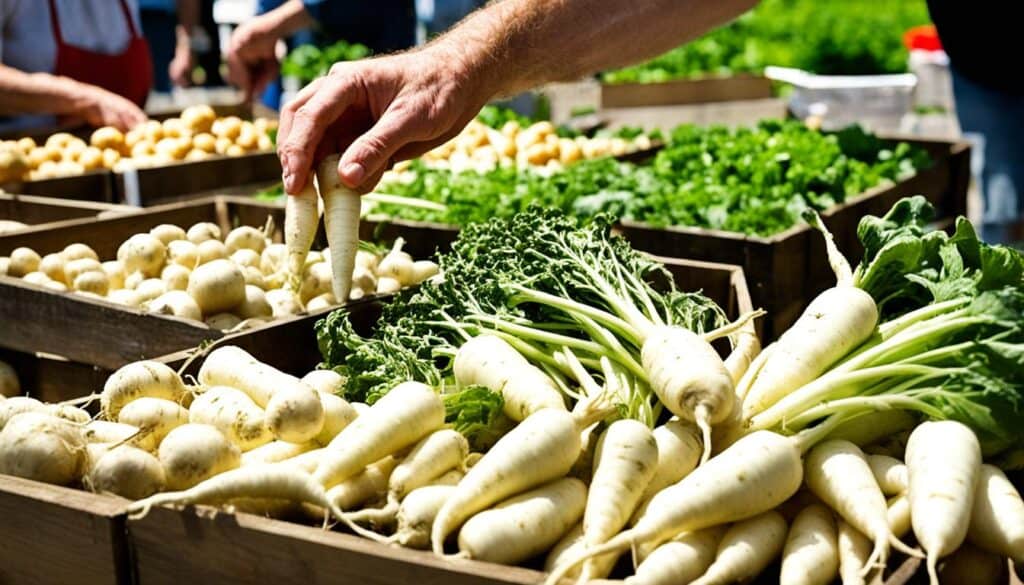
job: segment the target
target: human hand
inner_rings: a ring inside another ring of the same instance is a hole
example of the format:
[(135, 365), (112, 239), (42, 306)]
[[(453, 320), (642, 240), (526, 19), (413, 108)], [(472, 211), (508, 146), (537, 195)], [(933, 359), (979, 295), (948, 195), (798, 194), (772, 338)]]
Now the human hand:
[(168, 67), (169, 76), (173, 84), (179, 87), (189, 87), (192, 83), (191, 75), (194, 68), (194, 56), (190, 47), (187, 43), (183, 44), (179, 42), (175, 50), (175, 54)]
[(339, 176), (346, 185), (363, 193), (370, 191), (393, 162), (418, 156), (454, 137), (476, 114), (494, 92), (484, 68), (469, 67), (458, 53), (436, 43), (422, 49), (379, 58), (335, 64), (328, 75), (312, 82), (282, 109), (277, 139), (285, 192), (292, 194), (302, 191), (315, 162), (332, 153), (342, 153), (338, 167)]
[(71, 116), (79, 118), (88, 124), (95, 127), (110, 126), (126, 131), (147, 120), (146, 114), (132, 102), (118, 95), (96, 86), (76, 82), (74, 90), (74, 102), (72, 111), (68, 112)]
[(265, 15), (257, 17), (239, 26), (232, 35), (227, 52), (228, 79), (245, 92), (247, 100), (257, 93), (261, 92), (276, 75), (279, 66), (275, 52), (278, 36), (275, 23)]

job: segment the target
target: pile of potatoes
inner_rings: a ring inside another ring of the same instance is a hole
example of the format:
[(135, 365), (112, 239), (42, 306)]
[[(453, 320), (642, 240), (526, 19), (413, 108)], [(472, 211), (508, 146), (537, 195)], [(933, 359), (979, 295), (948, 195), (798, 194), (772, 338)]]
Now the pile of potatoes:
[(79, 486), (136, 500), (162, 491), (186, 489), (216, 475), (243, 466), (280, 460), (323, 448), (368, 406), (348, 403), (335, 394), (344, 379), (332, 371), (313, 371), (300, 380), (261, 363), (239, 348), (228, 346), (212, 351), (198, 374), (197, 385), (187, 385), (179, 374), (162, 362), (144, 361), (129, 363), (110, 376), (99, 396), (100, 412), (96, 418), (77, 406), (61, 403), (44, 403), (26, 396), (0, 397), (0, 473), (53, 484)]
[(579, 160), (609, 156), (617, 156), (651, 147), (651, 141), (647, 136), (641, 135), (632, 140), (604, 137), (589, 138), (585, 137), (563, 138), (558, 136), (554, 125), (546, 121), (538, 122), (524, 128), (516, 121), (509, 121), (498, 131), (474, 120), (456, 137), (423, 155), (422, 160), (430, 166), (438, 168), (449, 168), (455, 172), (470, 170), (485, 172), (499, 166), (515, 165), (519, 167), (548, 167), (555, 170)]
[(65, 132), (50, 135), (42, 146), (30, 138), (0, 143), (0, 182), (19, 180), (33, 180), (75, 175), (99, 169), (120, 171), (130, 166), (137, 168), (165, 165), (179, 161), (201, 160), (219, 155), (239, 156), (252, 152), (273, 150), (274, 146), (268, 132), (277, 126), (275, 121), (263, 118), (246, 122), (235, 116), (218, 118), (211, 106), (199, 105), (186, 108), (179, 118), (171, 118), (164, 121), (148, 120), (124, 134), (114, 127), (102, 127), (93, 132), (88, 142)]
[[(85, 244), (75, 243), (58, 252), (42, 256), (28, 247), (15, 248), (9, 257), (0, 257), (0, 275), (17, 277), (54, 290), (88, 296), (157, 313), (203, 322), (218, 330), (241, 330), (277, 318), (320, 309), (338, 304), (333, 294), (329, 250), (309, 252), (301, 278), (292, 278), (285, 272), (286, 245), (274, 242), (262, 229), (242, 225), (223, 235), (217, 224), (202, 221), (186, 229), (165, 223), (145, 233), (135, 234), (120, 245), (115, 260), (101, 261), (96, 252)], [(436, 274), (439, 267), (431, 261), (414, 261), (398, 241), (389, 252), (358, 251), (350, 298), (354, 300), (369, 294), (387, 294), (418, 283)]]

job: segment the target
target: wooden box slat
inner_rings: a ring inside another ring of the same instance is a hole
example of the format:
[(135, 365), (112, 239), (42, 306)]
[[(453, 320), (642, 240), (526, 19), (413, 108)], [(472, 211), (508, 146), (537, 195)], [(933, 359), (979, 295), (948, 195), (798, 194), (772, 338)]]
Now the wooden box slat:
[(64, 177), (12, 182), (0, 185), (6, 192), (55, 197), (70, 199), (114, 203), (118, 201), (114, 187), (113, 173), (106, 170), (98, 170), (83, 174)]
[(32, 229), (44, 229), (56, 222), (77, 219), (92, 219), (113, 213), (130, 212), (132, 208), (114, 204), (16, 194), (0, 193), (0, 220), (12, 220), (27, 224)]
[(7, 585), (43, 585), (80, 583), (94, 585), (128, 585), (132, 582), (125, 527), (125, 500), (108, 496), (100, 496), (74, 489), (58, 487), (0, 474), (0, 583)]
[(675, 80), (658, 83), (642, 83), (602, 84), (600, 94), (600, 108), (642, 107), (692, 104), (727, 101), (764, 99), (773, 97), (771, 80), (761, 75), (740, 74), (726, 77), (712, 76), (690, 79)]
[(112, 178), (115, 201), (150, 206), (182, 199), (194, 194), (210, 192), (222, 188), (279, 181), (281, 176), (281, 166), (276, 152), (270, 151), (245, 154), (237, 157), (219, 157), (197, 161), (188, 161), (156, 167), (137, 169), (138, 201), (133, 201), (132, 191), (124, 173), (115, 173)]
[(44, 402), (59, 402), (79, 398), (101, 392), (104, 384), (112, 370), (70, 361), (57, 355), (29, 353), (0, 348), (0, 359), (13, 367), (21, 385), (22, 394), (32, 397)]

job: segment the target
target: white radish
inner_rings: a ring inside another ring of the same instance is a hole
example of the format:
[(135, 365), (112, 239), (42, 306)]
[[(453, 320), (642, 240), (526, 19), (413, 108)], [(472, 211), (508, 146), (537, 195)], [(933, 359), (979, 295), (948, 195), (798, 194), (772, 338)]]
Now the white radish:
[[(593, 476), (590, 486), (583, 519), (584, 539), (588, 546), (600, 545), (616, 534), (624, 527), (637, 507), (646, 487), (656, 471), (659, 455), (657, 443), (650, 429), (644, 424), (634, 420), (622, 419), (611, 424), (600, 439), (595, 455)], [(588, 560), (582, 571), (582, 578), (587, 579), (608, 576), (598, 573), (598, 565)]]
[(839, 563), (836, 523), (831, 512), (820, 504), (814, 504), (803, 509), (795, 518), (790, 527), (783, 552), (780, 579), (780, 585), (827, 585), (833, 582), (838, 575)]
[(927, 569), (932, 585), (938, 584), (937, 567), (938, 560), (956, 550), (966, 537), (981, 469), (981, 452), (979, 442), (971, 429), (956, 421), (933, 421), (922, 423), (912, 432), (907, 444), (906, 455), (912, 523), (915, 536), (927, 554)]
[(431, 528), (438, 513), (446, 501), (456, 489), (454, 485), (429, 485), (411, 491), (402, 501), (396, 516), (398, 527), (391, 540), (405, 547), (421, 549), (429, 549)]
[(541, 370), (532, 364), (502, 338), (491, 335), (481, 335), (466, 341), (457, 351), (453, 364), (453, 372), (458, 383), (462, 386), (479, 385), (501, 395), (504, 401), (503, 412), (514, 421), (523, 421), (533, 413), (545, 408), (565, 409), (564, 399), (552, 380)]
[(208, 425), (190, 423), (174, 428), (161, 442), (158, 451), (158, 458), (164, 469), (167, 487), (174, 490), (187, 489), (209, 478), (240, 466), (241, 453), (238, 448), (233, 444), (216, 428)]
[(581, 517), (587, 497), (587, 489), (584, 483), (574, 478), (563, 478), (546, 484), (505, 501), (493, 508), (475, 515), (466, 522), (460, 531), (458, 539), (460, 555), (475, 559), (506, 564), (519, 563), (548, 549), (560, 539)]
[(638, 513), (633, 516), (632, 525), (639, 518), (640, 512), (657, 492), (681, 480), (696, 468), (702, 455), (701, 432), (693, 423), (674, 418), (654, 429), (652, 433), (657, 444), (658, 461), (655, 473), (647, 485), (638, 508)]
[(529, 416), (499, 440), (477, 464), (470, 469), (439, 513), (432, 530), (431, 540), (434, 553), (442, 556), (445, 539), (471, 516), (510, 496), (566, 475), (581, 451), (580, 432), (577, 421), (569, 412), (557, 409), (542, 409)]
[(415, 382), (405, 382), (395, 387), (339, 433), (326, 448), (314, 475), (316, 480), (329, 488), (355, 475), (368, 465), (414, 444), (428, 434), (438, 429), (444, 424), (445, 408), (441, 397), (431, 387)]
[(327, 394), (337, 394), (342, 390), (345, 383), (345, 378), (333, 370), (328, 369), (312, 370), (300, 379), (301, 381), (321, 392)]
[(129, 402), (121, 408), (118, 414), (117, 422), (134, 426), (143, 431), (151, 434), (155, 443), (159, 444), (168, 433), (176, 427), (189, 422), (189, 412), (178, 403), (167, 399), (148, 397), (140, 397)]
[(373, 500), (379, 499), (385, 495), (388, 487), (388, 479), (399, 461), (393, 456), (388, 456), (368, 466), (363, 471), (328, 489), (327, 494), (328, 500), (339, 510), (349, 510)]
[(316, 442), (294, 443), (276, 440), (241, 454), (241, 466), (261, 464), (277, 463), (291, 459), (320, 447)]
[[(284, 234), (287, 263), (286, 267), (287, 271), (296, 282), (301, 277), (307, 256), (314, 239), (319, 221), (319, 214), (317, 193), (311, 176), (307, 181), (305, 188), (299, 194), (286, 197)], [(273, 263), (268, 261), (268, 266), (275, 269), (280, 265)], [(265, 273), (268, 269), (263, 267)]]
[(120, 445), (103, 453), (91, 466), (85, 482), (91, 491), (102, 493), (111, 493), (130, 499), (140, 499), (162, 491), (165, 485), (164, 471), (158, 459), (151, 453), (130, 445)]
[(970, 521), (967, 538), (976, 545), (986, 550), (1011, 559), (1018, 566), (1024, 566), (1024, 500), (1002, 470), (993, 465), (982, 465)]
[[(603, 545), (592, 547), (551, 574), (546, 581), (549, 585), (556, 584), (563, 574), (588, 558), (608, 553), (627, 550), (636, 544), (648, 542), (661, 543), (681, 533), (753, 517), (777, 507), (798, 491), (803, 479), (803, 466), (801, 460), (802, 441), (767, 431), (757, 431), (743, 437), (675, 484), (656, 494), (634, 527), (618, 534)], [(531, 460), (524, 468), (537, 467), (536, 460)]]
[(185, 395), (185, 387), (178, 373), (163, 363), (151, 361), (141, 361), (128, 364), (115, 371), (106, 381), (100, 397), (101, 411), (108, 420), (117, 420), (120, 410), (128, 403), (140, 397), (160, 398), (180, 403)]
[(209, 425), (217, 428), (233, 443), (243, 451), (247, 451), (268, 443), (273, 440), (273, 436), (265, 423), (265, 413), (248, 395), (240, 390), (225, 386), (212, 386), (196, 397), (189, 408), (189, 422)]
[(198, 267), (190, 274), (187, 291), (195, 300), (202, 312), (207, 315), (222, 312), (231, 311), (245, 301), (246, 295), (244, 278), (239, 268), (228, 260), (218, 259), (202, 265)]
[(759, 574), (778, 557), (783, 548), (786, 537), (786, 521), (778, 512), (770, 511), (736, 523), (725, 532), (719, 544), (715, 560), (704, 574), (690, 585), (726, 585), (750, 580)]
[(88, 443), (118, 444), (125, 443), (132, 445), (147, 451), (152, 451), (156, 449), (157, 443), (151, 433), (142, 430), (132, 425), (102, 420), (92, 420), (83, 427), (82, 435)]
[(312, 441), (324, 447), (328, 444), (346, 427), (357, 418), (358, 414), (354, 408), (346, 401), (335, 394), (318, 391), (324, 414), (324, 421), (321, 431)]
[(892, 532), (897, 538), (901, 538), (910, 532), (912, 526), (910, 500), (906, 494), (901, 494), (890, 499), (887, 503), (887, 522)]
[(625, 579), (627, 585), (673, 585), (677, 583), (689, 583), (701, 577), (714, 562), (719, 544), (726, 530), (723, 526), (709, 528), (683, 534), (657, 547), (636, 567), (635, 574)]
[(273, 317), (278, 318), (300, 313), (304, 310), (301, 302), (297, 295), (292, 291), (285, 289), (276, 289), (265, 292), (265, 299), (271, 306)]
[(170, 290), (148, 303), (148, 310), (152, 313), (166, 315), (171, 315), (182, 318), (197, 321), (202, 321), (202, 312), (199, 306), (190, 294), (182, 290)]
[(0, 432), (0, 473), (57, 485), (69, 485), (80, 478), (86, 466), (85, 441), (78, 427), (70, 422), (42, 412), (22, 412), (11, 417)]
[(843, 440), (828, 440), (817, 445), (808, 453), (805, 463), (805, 478), (809, 489), (847, 522), (873, 540), (874, 548), (870, 561), (883, 566), (887, 560), (890, 545), (908, 554), (918, 554), (902, 543), (892, 534), (887, 521), (887, 508), (885, 498), (874, 477), (863, 453), (857, 446)]
[(904, 493), (908, 488), (908, 478), (906, 466), (896, 458), (883, 455), (872, 454), (867, 456), (867, 461), (876, 480), (885, 496), (894, 496)]
[(734, 385), (738, 385), (753, 363), (760, 354), (761, 350), (761, 344), (756, 332), (754, 321), (749, 321), (737, 332), (737, 340), (732, 350), (724, 361), (725, 366), (731, 377)]
[(868, 563), (873, 549), (871, 540), (845, 521), (838, 520), (838, 537), (837, 541), (839, 562), (839, 574), (842, 585), (865, 585), (866, 581), (865, 576), (866, 570), (871, 568)]
[(669, 411), (683, 419), (694, 421), (702, 432), (704, 451), (701, 461), (706, 461), (711, 455), (711, 425), (724, 422), (731, 414), (735, 398), (735, 388), (730, 374), (721, 358), (705, 337), (680, 327), (663, 326), (654, 328), (647, 336), (641, 349), (641, 360), (643, 368), (650, 380), (651, 388)]
[(345, 186), (341, 183), (338, 169), (339, 155), (330, 155), (321, 161), (316, 172), (318, 189), (323, 200), (325, 229), (330, 249), (333, 289), (336, 300), (348, 299), (358, 243), (361, 200), (359, 194)]
[(158, 276), (166, 258), (166, 246), (157, 238), (149, 234), (137, 234), (132, 236), (118, 247), (117, 258), (124, 265), (126, 273), (140, 272), (149, 277)]

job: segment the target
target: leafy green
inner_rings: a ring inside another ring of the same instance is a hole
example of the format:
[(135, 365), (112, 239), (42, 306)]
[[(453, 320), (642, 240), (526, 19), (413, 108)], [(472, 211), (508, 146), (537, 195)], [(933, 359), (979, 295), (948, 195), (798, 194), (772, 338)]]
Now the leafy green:
[(343, 40), (323, 48), (313, 45), (302, 45), (292, 50), (287, 54), (282, 62), (281, 69), (282, 74), (298, 78), (303, 84), (308, 83), (319, 77), (327, 74), (334, 63), (345, 61), (353, 61), (362, 59), (371, 55), (370, 49), (362, 44), (350, 43)]

